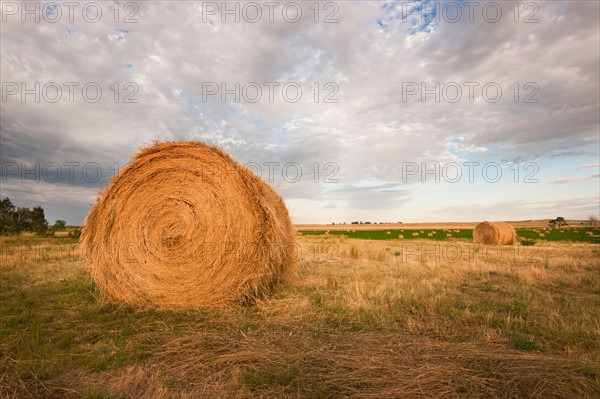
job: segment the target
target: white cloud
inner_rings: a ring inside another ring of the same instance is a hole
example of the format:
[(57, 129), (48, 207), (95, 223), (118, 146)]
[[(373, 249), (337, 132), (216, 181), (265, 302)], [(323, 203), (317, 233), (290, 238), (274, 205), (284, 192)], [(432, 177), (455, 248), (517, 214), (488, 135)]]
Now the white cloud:
[(600, 178), (600, 173), (595, 175), (582, 177), (578, 177), (562, 178), (550, 181), (547, 183), (554, 184), (566, 184), (579, 183), (589, 181), (594, 181), (592, 180), (598, 181)]
[(583, 164), (579, 167), (582, 169), (588, 169), (593, 168), (597, 169), (600, 168), (600, 163), (586, 163), (588, 164)]

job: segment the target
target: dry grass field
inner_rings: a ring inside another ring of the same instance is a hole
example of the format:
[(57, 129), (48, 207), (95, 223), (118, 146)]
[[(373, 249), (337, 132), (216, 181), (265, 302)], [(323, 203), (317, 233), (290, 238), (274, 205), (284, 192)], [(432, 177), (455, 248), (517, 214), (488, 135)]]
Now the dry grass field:
[(0, 398), (187, 398), (210, 397), (237, 398), (267, 397), (326, 398), (348, 397), (365, 398), (600, 398), (600, 245), (565, 242), (540, 242), (533, 246), (486, 247), (463, 241), (399, 240), (364, 240), (335, 236), (298, 236), (301, 252), (296, 280), (276, 288), (273, 293), (251, 304), (224, 309), (176, 311), (111, 304), (100, 297), (75, 240), (64, 238), (2, 238), (0, 270)]

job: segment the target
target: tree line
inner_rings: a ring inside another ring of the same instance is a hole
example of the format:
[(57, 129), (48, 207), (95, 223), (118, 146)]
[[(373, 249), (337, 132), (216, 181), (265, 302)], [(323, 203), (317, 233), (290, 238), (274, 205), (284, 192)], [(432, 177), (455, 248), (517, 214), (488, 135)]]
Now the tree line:
[[(44, 209), (40, 206), (31, 208), (23, 207), (16, 207), (7, 196), (5, 199), (0, 200), (0, 235), (14, 234), (18, 234), (25, 231), (33, 232), (39, 234), (45, 234), (48, 229), (48, 222), (45, 217)], [(65, 221), (56, 221), (60, 223)]]

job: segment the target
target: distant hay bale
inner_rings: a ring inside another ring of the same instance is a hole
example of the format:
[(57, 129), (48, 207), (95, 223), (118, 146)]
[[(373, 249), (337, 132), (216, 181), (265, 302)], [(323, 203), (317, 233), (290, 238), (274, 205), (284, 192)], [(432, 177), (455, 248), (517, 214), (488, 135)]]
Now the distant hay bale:
[(447, 235), (446, 233), (446, 237), (450, 238), (451, 236), (452, 238), (452, 234), (448, 233)]
[(593, 236), (595, 234), (591, 231), (587, 231), (586, 234), (590, 236)]
[(399, 237), (397, 238), (403, 239), (404, 237), (405, 236), (401, 234), (397, 236)]
[(420, 233), (424, 233), (423, 229), (422, 231), (421, 229)]
[(511, 245), (516, 242), (516, 234), (513, 226), (505, 222), (489, 222), (485, 221), (477, 224), (474, 229), (473, 234), (475, 242), (481, 244), (488, 244)]
[(386, 234), (391, 234), (391, 231), (386, 231)]
[(419, 233), (415, 232), (411, 234), (413, 235), (411, 236), (419, 236)]
[(539, 236), (540, 237), (545, 237), (545, 234), (544, 233), (540, 233)]
[(433, 233), (428, 233), (428, 235), (427, 233), (428, 237), (432, 237), (433, 235)]
[(459, 229), (455, 229), (454, 232), (459, 233), (462, 231)]
[(155, 144), (138, 152), (128, 165), (113, 179), (87, 215), (82, 232), (81, 243), (87, 261), (91, 264), (93, 276), (101, 292), (109, 298), (132, 304), (153, 304), (162, 307), (187, 308), (205, 306), (225, 306), (232, 303), (248, 301), (268, 291), (273, 285), (294, 272), (296, 252), (294, 232), (284, 201), (272, 188), (221, 150), (198, 142), (170, 142)]

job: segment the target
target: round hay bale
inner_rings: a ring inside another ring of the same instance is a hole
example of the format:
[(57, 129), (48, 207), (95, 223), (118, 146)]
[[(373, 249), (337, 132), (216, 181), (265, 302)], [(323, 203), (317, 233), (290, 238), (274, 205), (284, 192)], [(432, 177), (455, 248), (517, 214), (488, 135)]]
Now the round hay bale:
[(488, 244), (511, 245), (516, 242), (516, 234), (513, 226), (505, 222), (489, 222), (485, 221), (477, 224), (474, 229), (473, 233), (474, 241), (480, 244)]
[(399, 240), (400, 239), (403, 239), (405, 237), (403, 236), (405, 235), (402, 234), (398, 235)]
[(446, 236), (447, 237), (449, 238), (453, 236), (452, 235), (451, 233), (447, 233)]
[(205, 306), (224, 306), (237, 302), (249, 301), (265, 292), (282, 279), (293, 275), (297, 253), (292, 225), (284, 202), (272, 188), (221, 150), (198, 142), (159, 143), (139, 151), (129, 164), (113, 179), (87, 215), (82, 232), (81, 243), (87, 261), (91, 264), (93, 276), (101, 292), (109, 298), (133, 304), (153, 304), (162, 307), (187, 308)]
[(386, 234), (391, 234), (391, 231), (386, 231)]

